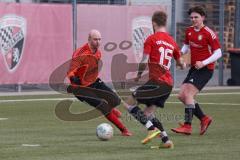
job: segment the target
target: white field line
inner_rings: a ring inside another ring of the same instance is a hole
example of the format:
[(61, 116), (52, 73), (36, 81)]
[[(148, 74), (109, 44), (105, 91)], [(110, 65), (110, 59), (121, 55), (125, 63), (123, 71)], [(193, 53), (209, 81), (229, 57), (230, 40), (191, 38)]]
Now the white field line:
[[(197, 96), (201, 96), (214, 95), (240, 95), (240, 92), (229, 92), (225, 93), (201, 93), (197, 94)], [(174, 97), (178, 95), (179, 94), (171, 94), (170, 97)], [(126, 96), (120, 96), (123, 97), (128, 97)]]
[[(205, 102), (200, 102), (200, 104), (213, 105), (219, 105), (223, 106), (221, 105), (226, 106), (231, 106), (229, 105), (234, 106), (240, 106), (240, 103), (219, 103)], [(167, 102), (165, 103), (174, 104), (183, 104), (180, 102)]]
[(0, 120), (8, 120), (8, 118), (0, 118)]
[(38, 144), (23, 144), (20, 146), (27, 147), (38, 147), (42, 145)]
[(0, 103), (4, 103), (15, 102), (27, 102), (42, 101), (53, 101), (68, 100), (74, 100), (74, 101), (78, 99), (74, 98), (45, 98), (41, 99), (43, 98), (40, 98), (36, 99), (16, 99), (4, 100), (0, 100)]
[[(77, 99), (75, 98), (39, 98), (37, 99), (16, 99), (4, 100), (0, 100), (0, 104), (3, 103), (20, 102), (26, 102), (43, 101), (55, 101), (66, 100), (70, 100), (77, 101)], [(240, 93), (240, 92), (230, 92), (226, 93), (201, 93), (197, 94), (200, 96), (217, 95), (239, 95)], [(211, 103), (200, 103), (202, 104), (219, 105), (240, 105), (240, 103), (213, 103), (209, 102)], [(182, 102), (166, 102), (169, 103), (173, 103), (177, 104)], [(171, 96), (175, 96), (178, 94), (171, 94)]]
[[(196, 95), (198, 96), (201, 95), (199, 96), (212, 95), (239, 95), (240, 93), (240, 92), (229, 92), (225, 93), (200, 93)], [(177, 96), (177, 94), (172, 94), (172, 96)]]

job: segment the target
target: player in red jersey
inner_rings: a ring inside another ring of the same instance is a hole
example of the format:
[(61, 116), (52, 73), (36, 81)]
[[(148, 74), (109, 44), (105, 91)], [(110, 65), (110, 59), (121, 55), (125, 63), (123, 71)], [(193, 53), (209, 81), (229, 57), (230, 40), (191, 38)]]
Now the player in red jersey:
[[(85, 102), (101, 111), (107, 119), (113, 123), (121, 131), (123, 136), (130, 136), (132, 135), (119, 119), (121, 112), (114, 107), (118, 106), (120, 104), (121, 100), (115, 92), (114, 92), (108, 87), (105, 84), (99, 77), (98, 79), (99, 62), (101, 57), (101, 53), (99, 49), (101, 39), (101, 35), (99, 31), (95, 30), (91, 30), (89, 34), (88, 41), (85, 45), (78, 49), (73, 53), (71, 64), (68, 72), (68, 76), (71, 82), (71, 84), (68, 90), (70, 92), (75, 93), (74, 95), (81, 101)], [(113, 106), (108, 106), (106, 108), (102, 105), (104, 102), (99, 95), (99, 91), (103, 91), (103, 94), (110, 94), (113, 98)], [(93, 89), (91, 92), (87, 91), (84, 95), (78, 93), (78, 91), (74, 92), (74, 89), (78, 90), (85, 89), (80, 87), (87, 87)]]
[[(153, 138), (160, 135), (163, 143), (162, 147), (168, 148), (172, 148), (173, 144), (171, 140), (169, 140), (168, 136), (161, 123), (154, 114), (157, 107), (164, 107), (164, 104), (171, 92), (173, 86), (173, 82), (172, 77), (170, 71), (171, 61), (173, 57), (177, 62), (177, 64), (184, 68), (185, 64), (180, 57), (180, 52), (179, 48), (174, 40), (167, 32), (166, 26), (167, 20), (167, 14), (161, 11), (155, 11), (152, 17), (152, 22), (154, 33), (147, 38), (144, 44), (144, 48), (143, 57), (139, 65), (137, 76), (135, 79), (137, 82), (140, 78), (148, 63), (149, 71), (149, 80), (143, 85), (138, 88), (133, 93), (126, 101), (125, 106), (128, 110), (130, 114), (134, 117), (149, 130), (149, 134), (146, 138), (142, 140), (142, 143), (145, 144), (149, 142)], [(140, 103), (145, 104), (146, 107), (143, 112), (138, 106), (137, 102)]]
[(197, 6), (189, 9), (188, 13), (191, 19), (193, 25), (186, 29), (185, 40), (184, 44), (181, 50), (183, 54), (188, 52), (189, 48), (191, 55), (191, 67), (186, 78), (180, 88), (180, 91), (178, 95), (178, 99), (185, 105), (185, 123), (180, 125), (180, 127), (171, 129), (175, 132), (189, 135), (192, 133), (192, 129), (191, 124), (193, 116), (194, 115), (201, 121), (200, 128), (200, 135), (203, 135), (212, 121), (212, 118), (209, 116), (204, 114), (200, 106), (195, 100), (196, 95), (199, 93), (211, 78), (213, 74), (214, 68), (214, 62), (222, 56), (220, 44), (217, 35), (208, 27), (203, 24), (206, 14), (203, 8), (199, 6)]

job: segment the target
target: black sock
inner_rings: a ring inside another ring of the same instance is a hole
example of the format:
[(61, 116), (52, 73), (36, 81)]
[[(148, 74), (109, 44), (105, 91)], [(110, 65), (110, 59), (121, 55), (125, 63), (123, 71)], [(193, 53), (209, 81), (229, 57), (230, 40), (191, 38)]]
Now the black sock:
[(195, 107), (194, 114), (200, 121), (205, 115), (200, 107), (198, 103), (195, 103)]
[(186, 105), (185, 110), (185, 124), (187, 124), (191, 125), (191, 123), (193, 118), (194, 108), (194, 104), (188, 104), (190, 105)]
[(162, 136), (162, 142), (165, 143), (169, 140), (168, 136), (164, 136), (163, 138)]
[(156, 128), (158, 128), (162, 133), (164, 130), (164, 129), (161, 122), (155, 117), (151, 119), (151, 121)]
[(161, 138), (163, 143), (166, 143), (169, 139), (166, 132), (165, 132), (162, 124), (156, 117), (152, 117), (154, 118), (151, 118), (151, 121), (155, 127), (159, 129), (161, 132)]
[[(130, 112), (129, 113), (137, 120), (143, 125), (145, 126), (149, 120), (142, 110), (137, 106), (133, 108), (132, 108)], [(154, 125), (153, 125), (149, 127), (148, 126), (148, 130), (152, 130), (154, 129)]]

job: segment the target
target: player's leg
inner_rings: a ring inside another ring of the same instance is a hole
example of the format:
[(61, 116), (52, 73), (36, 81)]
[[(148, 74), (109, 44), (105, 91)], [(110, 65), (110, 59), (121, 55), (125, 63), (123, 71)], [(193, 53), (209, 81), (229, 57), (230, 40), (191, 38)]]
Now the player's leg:
[[(209, 68), (205, 67), (197, 71), (196, 74), (193, 76), (198, 80), (193, 84), (200, 92), (203, 89), (211, 78), (213, 74), (213, 71), (208, 69)], [(211, 123), (212, 122), (212, 118), (209, 116), (204, 114), (204, 113), (199, 104), (195, 102), (195, 108), (194, 115), (199, 119), (201, 123), (200, 124), (200, 135), (203, 135), (206, 131), (208, 127)]]
[(205, 115), (198, 102), (195, 101), (195, 109), (194, 114), (200, 121)]
[(132, 95), (128, 97), (126, 101), (123, 102), (123, 103), (125, 107), (132, 116), (143, 125), (149, 130), (154, 130), (155, 128), (150, 120), (147, 119), (147, 117), (138, 105), (136, 99)]
[(187, 83), (185, 83), (181, 86), (180, 91), (180, 92), (178, 96), (179, 100), (183, 102), (184, 105), (185, 103), (185, 112), (184, 121), (185, 119), (184, 125), (183, 125), (178, 128), (174, 128), (171, 130), (177, 133), (182, 133), (188, 135), (190, 135), (192, 131), (191, 122), (192, 124), (193, 115), (195, 110), (194, 97), (198, 92), (198, 89), (191, 84)]
[(116, 108), (119, 104), (120, 104), (121, 100), (118, 95), (114, 92), (113, 91), (112, 89), (107, 86), (106, 85), (103, 81), (100, 80), (102, 79), (97, 79), (96, 83), (94, 84), (96, 85), (92, 85), (92, 87), (98, 89), (102, 91), (107, 92), (107, 94), (109, 94), (113, 95), (114, 99), (117, 99), (113, 102), (115, 102), (112, 107), (112, 111), (116, 116), (120, 118), (122, 114), (121, 111)]
[(195, 102), (195, 110), (194, 114), (200, 121), (200, 135), (203, 135), (206, 131), (208, 127), (211, 123), (212, 122), (212, 118), (209, 116), (205, 114), (204, 113), (201, 108), (199, 104), (200, 103)]
[(132, 105), (132, 106), (138, 102), (146, 105), (147, 106), (144, 111), (144, 112), (140, 110), (140, 108), (136, 106), (131, 109), (131, 106), (127, 109), (131, 111), (130, 112), (137, 120), (148, 128), (149, 132), (146, 138), (143, 139), (142, 142), (144, 144), (148, 143), (152, 139), (157, 136), (161, 133), (162, 141), (166, 148), (169, 148), (173, 146), (173, 143), (169, 140), (167, 135), (163, 128), (162, 124), (154, 115), (156, 108), (156, 106), (160, 106), (163, 107), (166, 100), (169, 96), (173, 86), (169, 86), (165, 84), (157, 83), (153, 81), (148, 81), (147, 83), (140, 87), (132, 94), (135, 96), (131, 96), (127, 101), (128, 105)]
[[(204, 114), (199, 105), (194, 100), (195, 97), (199, 92), (207, 83), (211, 77), (212, 75), (212, 71), (209, 71), (206, 66), (205, 68), (198, 70), (194, 69), (196, 68), (191, 68), (186, 78), (181, 86), (180, 91), (178, 97), (180, 101), (182, 101), (185, 106), (185, 123), (178, 128), (175, 128), (171, 130), (177, 133), (181, 133), (185, 134), (190, 135), (192, 130), (191, 125), (193, 114), (198, 117), (202, 122), (204, 115)], [(206, 123), (210, 119), (205, 119)], [(206, 124), (205, 127), (206, 129)]]
[(102, 104), (103, 104), (101, 99), (84, 98), (84, 97), (77, 96), (78, 99), (87, 103), (91, 106), (95, 107), (97, 109), (101, 112), (103, 113), (103, 114), (106, 118), (107, 119), (115, 125), (121, 132), (123, 136), (131, 136), (132, 134), (132, 133), (128, 131), (127, 127), (125, 127), (125, 126), (113, 111), (114, 110), (106, 111), (104, 108)]
[(115, 113), (111, 111), (111, 112), (104, 116), (108, 119), (108, 120), (114, 124), (121, 132), (123, 136), (131, 136), (132, 134), (127, 128), (116, 115), (117, 114), (113, 114)]
[(180, 94), (178, 95), (178, 99), (183, 102), (184, 105), (185, 103), (185, 124), (191, 125), (195, 108), (194, 98), (195, 96), (199, 91), (194, 85), (187, 83), (186, 83), (182, 85)]
[[(151, 102), (148, 102), (152, 105), (146, 107), (144, 111), (145, 114), (148, 118), (153, 124), (153, 125), (161, 131), (161, 134), (160, 134), (162, 142), (163, 142), (160, 146), (160, 147), (169, 148), (173, 148), (173, 143), (169, 138), (166, 131), (164, 129), (163, 125), (159, 119), (155, 116), (156, 108), (157, 107), (165, 108), (164, 107), (164, 105), (170, 94), (172, 89), (172, 87), (169, 87), (168, 90), (165, 90), (166, 94), (164, 95), (159, 96), (161, 97), (156, 97), (151, 100)], [(159, 86), (160, 88), (164, 88), (164, 86), (162, 86), (167, 84), (160, 84)], [(145, 140), (146, 142), (148, 139), (148, 137), (146, 137), (143, 141)]]
[(121, 104), (121, 99), (119, 97), (113, 90), (108, 87), (107, 87), (105, 83), (99, 79), (97, 82), (97, 84), (93, 86), (95, 88), (105, 92), (109, 94), (113, 95), (114, 99), (115, 99), (114, 102), (111, 107), (112, 108), (110, 112), (106, 114), (105, 113), (105, 117), (115, 125), (121, 131), (123, 136), (131, 136), (132, 134), (127, 128), (121, 121), (119, 118), (121, 114), (121, 113), (118, 109), (114, 108)]
[(172, 87), (160, 86), (158, 85), (160, 84), (153, 81), (152, 82), (151, 80), (146, 83), (133, 92), (131, 96), (129, 96), (127, 100), (124, 103), (124, 105), (131, 115), (136, 119), (150, 131), (154, 131), (153, 135), (157, 136), (160, 132), (156, 130), (155, 131), (155, 127), (153, 124), (144, 113), (138, 106), (138, 102), (146, 105), (149, 106), (155, 102), (154, 99), (152, 102), (153, 97), (159, 97), (163, 95), (166, 95), (166, 92), (169, 92), (169, 88), (171, 91)]
[[(164, 129), (162, 124), (159, 120), (155, 115), (156, 107), (155, 105), (151, 105), (151, 106), (146, 107), (144, 111), (144, 113), (157, 129), (161, 131), (160, 135), (163, 143), (167, 143), (165, 142), (169, 141), (169, 139), (167, 133)], [(145, 144), (149, 142), (152, 138), (152, 136), (151, 136), (154, 132), (152, 134), (152, 130), (151, 132), (150, 130), (148, 136), (144, 139), (142, 141), (143, 144)]]
[(178, 99), (184, 104), (185, 108), (185, 114), (184, 118), (185, 122), (184, 125), (179, 126), (181, 127), (171, 129), (173, 132), (187, 134), (185, 135), (190, 135), (192, 131), (192, 129), (191, 124), (195, 108), (194, 97), (197, 92), (194, 87), (192, 83), (196, 81), (196, 78), (194, 81), (194, 74), (196, 71), (196, 70), (193, 66), (189, 71), (187, 76), (183, 82), (183, 83), (180, 88), (180, 91), (178, 95)]

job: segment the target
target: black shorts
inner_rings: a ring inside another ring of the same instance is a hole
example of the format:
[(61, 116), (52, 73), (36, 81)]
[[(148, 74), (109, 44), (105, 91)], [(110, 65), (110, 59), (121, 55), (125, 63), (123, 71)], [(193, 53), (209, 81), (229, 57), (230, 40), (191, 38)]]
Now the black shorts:
[(184, 83), (190, 83), (194, 85), (200, 92), (202, 89), (208, 82), (211, 78), (213, 74), (213, 70), (211, 70), (206, 67), (205, 67), (201, 69), (199, 69), (199, 70), (194, 67), (191, 67), (189, 71), (187, 76), (183, 82)]
[[(81, 101), (83, 101), (94, 107), (100, 107), (99, 110), (103, 112), (108, 112), (113, 108), (117, 106), (121, 103), (121, 99), (119, 97), (113, 90), (106, 86), (106, 84), (98, 78), (94, 83), (87, 87), (79, 88), (79, 90), (74, 95)], [(107, 106), (111, 108), (101, 108), (100, 104), (101, 105), (104, 102), (106, 102), (111, 106)]]
[(133, 95), (139, 103), (145, 104), (147, 106), (155, 105), (158, 107), (159, 107), (163, 108), (166, 100), (167, 100), (171, 92), (173, 87), (165, 83), (162, 83), (157, 81), (149, 80), (148, 82), (136, 89), (137, 90), (133, 92)]

